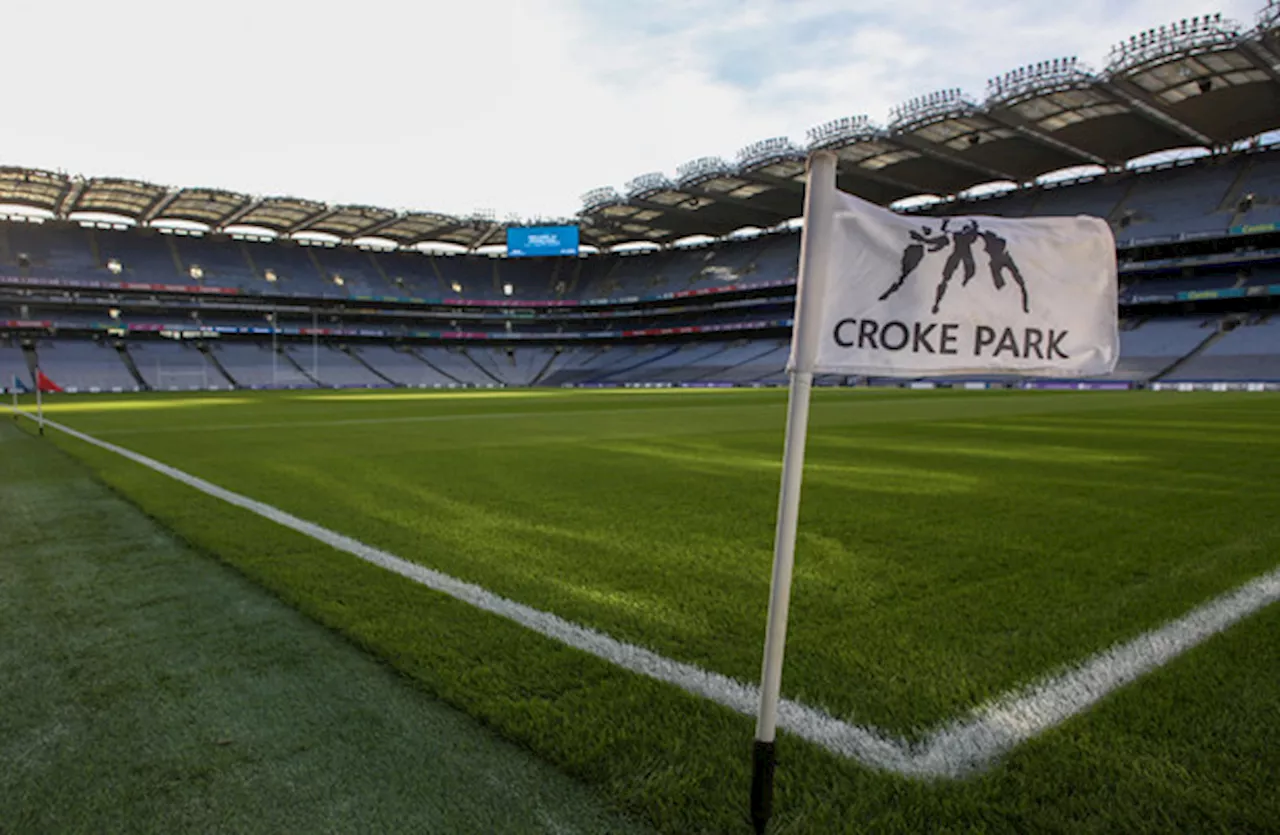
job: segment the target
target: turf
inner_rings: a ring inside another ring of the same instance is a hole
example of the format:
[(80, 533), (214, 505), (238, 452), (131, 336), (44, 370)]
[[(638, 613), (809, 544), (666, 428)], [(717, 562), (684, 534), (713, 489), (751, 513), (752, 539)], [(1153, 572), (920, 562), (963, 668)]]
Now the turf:
[[(784, 686), (785, 695), (908, 737), (1178, 614), (1277, 565), (1280, 511), (1274, 479), (1280, 444), (1271, 432), (1280, 400), (1263, 394), (920, 392), (829, 392), (815, 398)], [(514, 599), (747, 682), (758, 676), (784, 411), (780, 392), (689, 393), (297, 394), (73, 400), (50, 404), (56, 419)], [(183, 537), (218, 554), (305, 611), (353, 637), (425, 684), (673, 833), (741, 828), (751, 722), (423, 590), (77, 442), (56, 438)], [(955, 784), (922, 784), (874, 773), (785, 738), (778, 831), (956, 828), (1263, 829), (1280, 814), (1272, 788), (1280, 697), (1261, 683), (1277, 679), (1276, 614), (1270, 610), (1014, 754), (986, 776)]]
[(407, 680), (286, 606), (237, 574), (186, 547), (88, 475), (82, 465), (4, 422), (0, 424), (0, 543), (0, 628), (5, 636), (0, 655), (0, 832), (441, 832), (580, 833), (644, 831), (611, 814), (585, 788), (424, 694)]

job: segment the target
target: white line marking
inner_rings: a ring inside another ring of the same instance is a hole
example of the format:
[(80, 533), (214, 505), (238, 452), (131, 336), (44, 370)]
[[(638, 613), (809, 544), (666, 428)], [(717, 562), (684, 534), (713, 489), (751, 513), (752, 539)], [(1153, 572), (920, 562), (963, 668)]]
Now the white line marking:
[[(876, 768), (916, 778), (959, 778), (988, 767), (1009, 750), (1091, 707), (1111, 692), (1172, 661), (1181, 654), (1280, 599), (1280, 567), (1131, 641), (1116, 645), (1063, 672), (1006, 695), (942, 727), (915, 744), (874, 728), (858, 726), (801, 703), (784, 699), (779, 710), (780, 727), (831, 752)], [(758, 687), (672, 659), (495, 594), (483, 588), (401, 558), (141, 455), (46, 419), (45, 425), (89, 444), (114, 453), (193, 488), (470, 605), (512, 621), (552, 639), (634, 672), (675, 686), (749, 717), (755, 714), (759, 696)]]

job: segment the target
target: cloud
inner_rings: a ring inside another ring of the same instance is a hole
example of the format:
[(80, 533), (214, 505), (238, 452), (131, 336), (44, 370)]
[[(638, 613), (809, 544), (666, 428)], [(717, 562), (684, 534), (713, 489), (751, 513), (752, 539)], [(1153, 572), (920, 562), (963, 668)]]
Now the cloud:
[[(784, 134), (803, 142), (805, 129), (834, 117), (864, 113), (883, 123), (892, 104), (941, 87), (961, 87), (981, 98), (987, 77), (1041, 59), (1074, 54), (1099, 67), (1109, 45), (1140, 29), (1201, 12), (1199, 0), (1131, 0), (1118, 10), (1110, 0), (1022, 0), (996, 6), (974, 0), (673, 0), (479, 0), (435, 2), (225, 2), (215, 6), (143, 1), (120, 6), (77, 0), (65, 3), (25, 3), (8, 11), (8, 59), (7, 115), (0, 123), (1, 162), (186, 185), (207, 185), (247, 192), (462, 213), (483, 207), (506, 213), (565, 215), (576, 212), (581, 192), (707, 155), (725, 156), (758, 139)], [(1229, 0), (1225, 13), (1249, 23), (1255, 4)]]

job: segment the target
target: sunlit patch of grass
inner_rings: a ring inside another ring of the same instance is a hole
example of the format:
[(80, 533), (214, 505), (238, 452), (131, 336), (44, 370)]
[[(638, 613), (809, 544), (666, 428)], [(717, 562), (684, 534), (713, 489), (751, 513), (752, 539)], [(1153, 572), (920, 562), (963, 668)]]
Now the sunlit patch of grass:
[[(167, 410), (194, 410), (215, 406), (232, 406), (249, 404), (255, 401), (247, 397), (180, 397), (160, 398), (138, 397), (105, 400), (96, 398), (87, 397), (75, 399), (49, 398), (43, 404), (43, 413), (51, 415), (83, 414)], [(37, 406), (29, 399), (20, 406), (20, 410), (32, 415), (37, 414)]]
[(300, 401), (338, 402), (401, 402), (454, 400), (521, 399), (551, 397), (557, 396), (555, 391), (533, 389), (457, 390), (442, 389), (422, 391), (360, 391), (335, 393), (299, 394), (290, 395), (288, 399)]

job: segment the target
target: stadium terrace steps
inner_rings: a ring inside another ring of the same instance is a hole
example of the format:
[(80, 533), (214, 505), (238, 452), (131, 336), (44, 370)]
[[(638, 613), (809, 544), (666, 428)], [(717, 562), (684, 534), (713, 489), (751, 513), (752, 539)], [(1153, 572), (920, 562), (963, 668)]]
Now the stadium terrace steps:
[(1280, 381), (1280, 319), (1273, 318), (1260, 323), (1242, 325), (1221, 334), (1219, 338), (1161, 379), (1169, 381), (1242, 381), (1265, 382)]
[[(408, 349), (410, 353), (437, 373), (454, 384), (468, 384), (473, 382), (472, 369), (466, 368), (459, 369), (456, 364), (456, 360), (449, 356), (449, 349), (431, 346), (412, 348)], [(461, 371), (465, 378), (458, 376)]]
[(679, 379), (682, 371), (687, 371), (710, 357), (722, 352), (730, 346), (728, 342), (718, 343), (692, 343), (678, 346), (667, 353), (646, 360), (633, 366), (622, 368), (608, 375), (593, 380), (593, 382), (673, 382)]
[(730, 359), (740, 360), (733, 364), (719, 365), (709, 369), (703, 368), (698, 376), (690, 378), (689, 382), (726, 382), (743, 383), (754, 382), (766, 376), (782, 373), (790, 351), (789, 344), (776, 345), (771, 341), (762, 345), (758, 342), (752, 342), (738, 348), (730, 354), (717, 357), (720, 362)]
[(658, 352), (656, 356), (647, 357), (639, 361), (611, 371), (606, 374), (594, 374), (586, 379), (592, 383), (600, 383), (605, 382), (616, 375), (625, 374), (658, 361), (680, 350), (681, 346), (672, 347), (665, 345), (654, 347)]
[(207, 361), (228, 383), (234, 389), (243, 388), (232, 376), (220, 361), (218, 357), (209, 347), (205, 342), (198, 345), (200, 351), (205, 357)]
[(240, 388), (312, 388), (315, 384), (282, 356), (273, 354), (269, 344), (224, 342), (217, 344), (207, 344), (210, 355)]
[(36, 346), (36, 357), (40, 370), (69, 393), (90, 392), (115, 392), (138, 391), (141, 387), (126, 365), (119, 351), (111, 343), (68, 339), (39, 340)]
[[(340, 387), (349, 384), (351, 367), (359, 365), (344, 355), (341, 360), (334, 356), (335, 352), (327, 345), (316, 345), (287, 344), (280, 347), (280, 355), (317, 387), (323, 388)], [(361, 381), (374, 378), (366, 372), (355, 378)], [(361, 385), (359, 381), (353, 385)]]
[(394, 386), (403, 385), (394, 380), (381, 372), (373, 366), (359, 353), (348, 346), (339, 349), (353, 360), (361, 365), (377, 378), (390, 385)]
[(314, 353), (319, 363), (318, 371), (311, 373), (305, 363), (311, 360), (312, 352), (302, 350), (302, 346), (295, 345), (291, 346), (292, 356), (303, 368), (304, 372), (316, 379), (320, 385), (332, 387), (378, 387), (386, 384), (385, 380), (371, 370), (363, 363), (356, 359), (336, 345), (322, 345)]
[(125, 344), (122, 343), (115, 347), (121, 359), (141, 390), (145, 391), (149, 391), (151, 387), (138, 370), (133, 358)]
[(157, 342), (134, 342), (127, 345), (128, 352), (137, 370), (150, 388), (157, 391), (168, 391), (227, 388), (227, 382), (222, 374), (197, 345), (187, 342), (162, 340)]
[(408, 350), (399, 350), (389, 345), (350, 346), (349, 351), (382, 377), (391, 381), (395, 384), (410, 387), (431, 387), (456, 385), (456, 381), (443, 374), (415, 354)]
[(24, 387), (30, 388), (33, 383), (25, 352), (19, 343), (13, 342), (6, 338), (0, 336), (0, 384), (6, 391), (10, 390), (16, 378)]
[(1223, 336), (1224, 332), (1219, 325), (1188, 353), (1180, 358), (1151, 378), (1154, 381), (1163, 380), (1211, 346)]
[(1121, 331), (1121, 352), (1120, 361), (1116, 369), (1107, 379), (1127, 381), (1147, 381), (1160, 374), (1201, 345), (1213, 333), (1204, 331), (1204, 320), (1199, 318), (1182, 319), (1153, 319), (1140, 323), (1137, 327)]
[(459, 353), (486, 377), (492, 382), (500, 385), (506, 382), (503, 378), (489, 368), (475, 357), (472, 352), (483, 353), (488, 360), (492, 361), (492, 357), (486, 349), (481, 349), (462, 347)]

